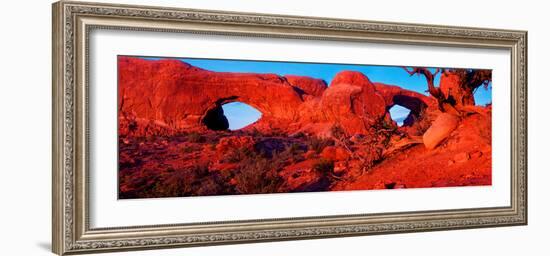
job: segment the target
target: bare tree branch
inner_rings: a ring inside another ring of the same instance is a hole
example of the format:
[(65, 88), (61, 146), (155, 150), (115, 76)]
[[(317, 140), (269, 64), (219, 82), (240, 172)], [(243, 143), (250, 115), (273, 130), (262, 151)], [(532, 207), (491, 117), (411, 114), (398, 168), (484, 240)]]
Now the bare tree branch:
[(409, 70), (408, 67), (401, 67), (411, 76), (415, 74), (414, 69), (413, 67), (413, 70)]
[(434, 85), (435, 76), (442, 70), (439, 68), (436, 69), (435, 73), (432, 73), (429, 69), (421, 67), (415, 67), (410, 70), (407, 67), (403, 67), (407, 73), (411, 76), (415, 74), (419, 75), (423, 75), (426, 79), (428, 86), (428, 92), (439, 101), (443, 100), (444, 98), (443, 94), (439, 88)]

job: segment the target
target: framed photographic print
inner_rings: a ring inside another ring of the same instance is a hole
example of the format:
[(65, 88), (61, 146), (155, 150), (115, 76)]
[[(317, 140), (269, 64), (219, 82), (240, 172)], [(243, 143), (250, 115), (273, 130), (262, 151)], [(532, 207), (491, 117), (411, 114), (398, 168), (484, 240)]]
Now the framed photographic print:
[(349, 20), (61, 1), (53, 4), (53, 252), (61, 254), (223, 244), (503, 226), (527, 224), (527, 32), (519, 31)]

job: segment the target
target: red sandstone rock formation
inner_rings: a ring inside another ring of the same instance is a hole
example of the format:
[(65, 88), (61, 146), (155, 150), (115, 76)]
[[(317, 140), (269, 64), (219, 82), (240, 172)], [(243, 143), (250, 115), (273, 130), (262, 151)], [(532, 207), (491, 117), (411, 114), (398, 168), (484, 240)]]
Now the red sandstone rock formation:
[(299, 93), (282, 77), (272, 74), (217, 73), (197, 68), (177, 60), (149, 60), (127, 57), (119, 57), (118, 67), (119, 71), (119, 117), (123, 119), (127, 116), (134, 116), (137, 120), (148, 121), (152, 120), (175, 131), (198, 129), (210, 125), (212, 129), (219, 130), (227, 129), (227, 124), (223, 125), (223, 116), (220, 105), (234, 101), (244, 102), (258, 109), (265, 117), (290, 122), (296, 119), (297, 110), (302, 101)]
[(387, 112), (386, 104), (383, 97), (377, 93), (372, 82), (366, 76), (359, 72), (348, 71), (344, 71), (337, 74), (332, 81), (330, 86), (323, 94), (320, 101), (321, 110), (326, 122), (337, 123), (348, 133), (352, 135), (356, 133), (366, 133), (373, 124), (384, 118)]
[[(119, 190), (121, 198), (130, 198), (314, 191), (484, 185), (491, 184), (491, 107), (471, 106), (469, 99), (471, 91), (460, 91), (464, 78), (458, 79), (459, 70), (442, 79), (438, 91), (441, 97), (428, 96), (395, 86), (371, 82), (363, 73), (348, 71), (338, 73), (329, 86), (320, 79), (288, 75), (232, 73), (213, 72), (194, 67), (178, 60), (146, 60), (138, 58), (119, 57)], [(234, 101), (247, 103), (262, 112), (261, 120), (239, 131), (227, 132), (228, 123), (221, 106)], [(388, 110), (396, 104), (409, 108), (411, 112), (400, 128), (390, 119)], [(476, 79), (474, 74), (470, 81), (481, 81), (488, 76), (481, 72)], [(459, 99), (460, 104), (451, 104), (451, 99)], [(445, 103), (452, 108), (442, 108)], [(445, 109), (455, 109), (449, 114)]]
[(303, 76), (289, 75), (285, 75), (284, 78), (286, 78), (287, 82), (294, 87), (300, 90), (302, 94), (309, 95), (317, 97), (322, 95), (325, 89), (327, 89), (327, 85), (325, 81), (318, 79)]
[(119, 57), (119, 104), (120, 134), (138, 136), (168, 134), (208, 129), (215, 130), (226, 130), (228, 125), (221, 106), (227, 103), (237, 101), (251, 105), (262, 113), (262, 118), (250, 127), (263, 131), (277, 129), (289, 134), (301, 132), (325, 136), (335, 124), (341, 126), (345, 132), (351, 135), (358, 133), (368, 134), (371, 125), (383, 119), (389, 120), (388, 109), (397, 103), (413, 110), (411, 117), (415, 117), (426, 108), (434, 105), (434, 101), (423, 95), (394, 86), (381, 84), (374, 84), (360, 72), (345, 71), (337, 74), (328, 88), (323, 80), (306, 77), (289, 75), (284, 77), (272, 74), (256, 74), (215, 72), (201, 69), (177, 60), (147, 60), (130, 57)]

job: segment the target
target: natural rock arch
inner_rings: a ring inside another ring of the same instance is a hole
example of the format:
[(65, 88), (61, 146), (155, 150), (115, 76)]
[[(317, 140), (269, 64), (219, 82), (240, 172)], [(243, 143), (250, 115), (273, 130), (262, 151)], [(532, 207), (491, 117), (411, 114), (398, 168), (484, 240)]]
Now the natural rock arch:
[(394, 95), (392, 100), (393, 104), (387, 106), (388, 110), (392, 108), (393, 106), (398, 105), (410, 110), (408, 115), (403, 121), (403, 126), (412, 126), (414, 123), (428, 106), (425, 102), (416, 97), (414, 97), (407, 95)]
[(396, 105), (399, 105), (406, 108), (410, 110), (408, 117), (404, 121), (403, 126), (410, 126), (429, 108), (433, 110), (437, 109), (437, 102), (434, 98), (412, 91), (401, 88), (397, 86), (384, 84), (380, 83), (375, 83), (375, 86), (378, 93), (384, 97), (388, 111), (391, 108)]
[(207, 111), (207, 112), (202, 119), (201, 117), (201, 122), (209, 129), (214, 131), (227, 130), (229, 127), (229, 122), (227, 118), (224, 113), (223, 109), (221, 105), (219, 105)]
[(352, 71), (342, 71), (334, 77), (329, 87), (322, 79), (299, 76), (282, 76), (268, 74), (214, 72), (198, 68), (176, 59), (152, 60), (130, 57), (119, 57), (119, 135), (130, 134), (135, 136), (166, 135), (205, 129), (218, 130), (226, 130), (228, 126), (227, 118), (223, 114), (222, 105), (237, 101), (250, 105), (262, 113), (261, 117), (252, 127), (261, 131), (270, 131), (277, 130), (289, 134), (300, 132), (325, 136), (336, 123), (349, 135), (372, 132), (372, 126), (380, 120), (389, 117), (388, 109), (396, 104), (412, 109), (412, 117), (418, 117), (424, 109), (436, 106), (436, 102), (430, 97), (395, 86), (371, 82), (363, 73)]
[(237, 103), (235, 102), (246, 104), (250, 108), (252, 108), (261, 114), (260, 119), (263, 113), (253, 106), (239, 100), (239, 97), (233, 96), (232, 97), (222, 98), (216, 101), (215, 105), (211, 108), (209, 108), (201, 119), (201, 123), (205, 125), (209, 130), (219, 131), (220, 130), (228, 130), (230, 127), (230, 123), (228, 119), (224, 109), (223, 110), (224, 105), (232, 103)]
[[(299, 88), (292, 85), (283, 77), (271, 74), (233, 73), (215, 72), (201, 69), (178, 60), (159, 60), (155, 61), (129, 57), (119, 57), (119, 110), (123, 113), (134, 116), (138, 119), (147, 120), (154, 120), (155, 124), (167, 126), (175, 130), (190, 130), (204, 127), (203, 121), (208, 113), (226, 103), (238, 100), (256, 108), (266, 117), (282, 120), (296, 120), (298, 113), (299, 107), (303, 102), (302, 95), (295, 89)], [(310, 80), (308, 86), (313, 87), (317, 84), (321, 88), (325, 88), (326, 84), (320, 80), (302, 76), (301, 80)]]
[(407, 120), (411, 112), (409, 109), (404, 107), (397, 104), (389, 108), (388, 111), (390, 115), (390, 117), (397, 125), (398, 126), (410, 126), (412, 123)]

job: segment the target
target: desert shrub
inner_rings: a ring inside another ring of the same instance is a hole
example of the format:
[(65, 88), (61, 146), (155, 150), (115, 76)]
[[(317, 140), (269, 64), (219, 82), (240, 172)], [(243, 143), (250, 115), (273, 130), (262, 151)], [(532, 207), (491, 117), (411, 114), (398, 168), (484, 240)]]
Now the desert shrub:
[(172, 174), (159, 181), (155, 183), (155, 185), (150, 193), (151, 197), (179, 197), (188, 195), (192, 192), (191, 181), (184, 171), (179, 170), (172, 172)]
[(303, 154), (304, 154), (306, 147), (298, 143), (292, 143), (287, 147), (280, 153), (275, 153), (272, 158), (276, 158), (280, 161), (291, 162), (299, 162), (304, 160), (305, 159)]
[(196, 178), (202, 178), (208, 175), (209, 175), (209, 169), (207, 164), (198, 164), (192, 168), (191, 171), (192, 175)]
[(264, 135), (255, 127), (251, 129), (249, 133), (249, 135), (255, 138), (256, 137), (261, 137)]
[(237, 163), (241, 162), (250, 157), (255, 153), (250, 149), (246, 147), (241, 147), (243, 148), (236, 148), (233, 150), (229, 151), (229, 152), (224, 160), (230, 163)]
[(259, 155), (255, 155), (248, 158), (242, 162), (238, 171), (235, 176), (237, 183), (235, 188), (238, 193), (243, 194), (273, 193), (278, 191), (279, 186), (281, 185), (282, 181), (278, 174), (278, 170), (283, 166), (280, 159), (271, 159), (265, 158)]
[(324, 158), (320, 158), (313, 166), (313, 170), (314, 170), (320, 173), (324, 176), (326, 176), (333, 173), (334, 169), (334, 162), (331, 160), (329, 160)]
[(215, 131), (217, 132), (210, 131), (206, 131), (208, 132), (201, 133), (199, 134), (201, 138), (198, 143), (202, 143), (213, 144), (215, 145), (219, 143), (221, 137), (224, 137), (223, 132), (221, 132)]
[(273, 127), (267, 132), (260, 135), (272, 137), (287, 137), (288, 135), (285, 131), (279, 128)]
[(148, 191), (149, 197), (176, 197), (193, 195), (193, 193), (196, 189), (193, 184), (208, 174), (208, 167), (205, 165), (199, 165), (189, 169), (175, 170), (171, 168), (159, 179), (155, 183), (153, 187), (149, 193)]
[(187, 147), (183, 147), (183, 152), (186, 153), (191, 153), (197, 151), (198, 149), (190, 145), (185, 146)]
[(200, 183), (196, 190), (196, 195), (201, 196), (216, 195), (227, 194), (227, 192), (224, 185), (225, 185), (223, 180), (221, 180), (217, 174), (204, 178), (203, 178)]
[(138, 125), (136, 121), (134, 120), (130, 120), (128, 123), (128, 130), (133, 133), (133, 132), (137, 131)]
[(269, 137), (271, 138), (264, 138), (258, 141), (254, 144), (254, 149), (256, 153), (266, 158), (270, 158), (275, 154), (279, 153), (285, 150), (286, 148), (286, 144), (284, 139), (280, 138), (275, 138)]
[(154, 189), (155, 185), (160, 179), (154, 170), (147, 169), (143, 169), (133, 172), (127, 172), (124, 174), (119, 174), (119, 183), (131, 188), (125, 191), (119, 191), (119, 195), (120, 199), (133, 198), (152, 197), (150, 192)]
[(353, 142), (351, 141), (351, 137), (347, 135), (345, 131), (340, 125), (336, 124), (331, 127), (331, 135), (334, 140), (336, 145), (346, 148), (349, 152), (350, 154), (352, 153), (349, 149)]
[(347, 137), (346, 136), (346, 134), (344, 130), (341, 126), (337, 125), (333, 125), (331, 128), (331, 135), (335, 138), (339, 139)]
[(220, 179), (213, 179), (213, 181), (217, 183), (212, 185), (212, 177), (216, 175), (209, 173), (208, 166), (200, 164), (188, 169), (173, 170), (173, 169), (169, 170), (159, 179), (155, 182), (153, 187), (149, 190), (144, 190), (144, 197), (175, 197), (188, 196), (207, 195), (220, 194), (224, 192), (223, 184), (219, 184), (216, 182)]
[(299, 152), (303, 150), (302, 146), (298, 143), (292, 143), (288, 148), (287, 146), (287, 150), (291, 153), (295, 153)]
[[(380, 121), (380, 125), (379, 125), (381, 129), (386, 130), (393, 132), (397, 130), (398, 128), (398, 126), (397, 126), (392, 123), (387, 121), (388, 120), (383, 119)], [(405, 126), (407, 125), (402, 125)]]
[(307, 137), (305, 133), (301, 132), (299, 132), (291, 136), (294, 138), (299, 139), (303, 139)]
[(205, 138), (200, 134), (197, 132), (192, 132), (187, 134), (187, 139), (189, 142), (196, 143), (200, 143), (204, 142)]
[(216, 145), (218, 144), (209, 144), (210, 151), (211, 150), (216, 150)]
[(317, 153), (321, 153), (324, 148), (328, 146), (332, 146), (334, 145), (334, 141), (332, 139), (315, 137), (316, 136), (312, 136), (311, 138), (310, 136), (306, 143), (309, 150), (313, 150)]

